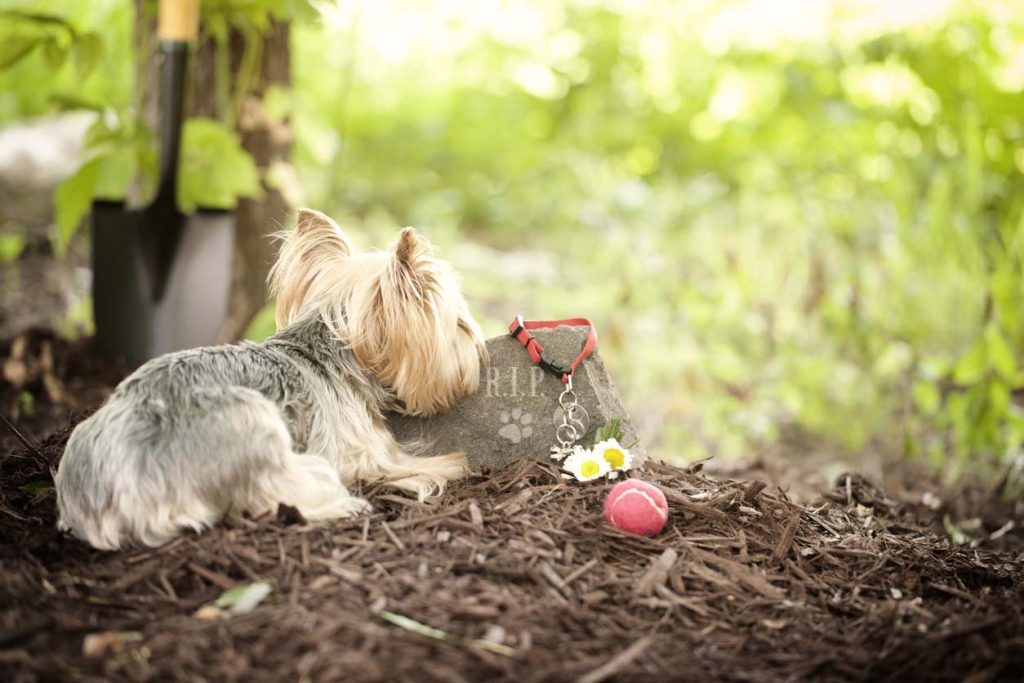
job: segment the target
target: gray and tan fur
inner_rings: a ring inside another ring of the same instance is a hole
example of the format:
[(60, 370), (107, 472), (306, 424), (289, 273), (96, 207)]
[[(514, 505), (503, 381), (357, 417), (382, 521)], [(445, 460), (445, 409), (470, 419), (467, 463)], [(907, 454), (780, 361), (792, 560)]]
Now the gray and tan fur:
[(296, 506), (310, 521), (343, 517), (369, 510), (368, 502), (350, 494), (347, 487), (358, 481), (385, 481), (422, 498), (437, 492), (467, 469), (462, 454), (422, 458), (407, 453), (388, 432), (383, 415), (386, 410), (425, 415), (446, 410), (459, 398), (477, 389), (480, 362), (485, 356), (482, 333), (469, 313), (452, 268), (432, 256), (429, 242), (407, 227), (390, 250), (358, 252), (332, 220), (317, 212), (300, 209), (296, 230), (286, 235), (272, 276), (279, 332), (264, 342), (203, 348), (169, 354), (150, 361), (121, 383), (101, 409), (74, 429), (55, 478), (61, 527), (100, 549), (112, 549), (131, 544), (160, 545), (187, 529), (200, 530), (228, 516), (271, 512), (280, 503)]

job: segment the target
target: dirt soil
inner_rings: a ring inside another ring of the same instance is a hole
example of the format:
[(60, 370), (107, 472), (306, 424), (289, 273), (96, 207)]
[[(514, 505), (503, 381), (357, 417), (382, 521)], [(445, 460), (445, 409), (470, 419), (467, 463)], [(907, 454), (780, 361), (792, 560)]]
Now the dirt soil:
[[(1024, 681), (1024, 554), (1012, 534), (979, 536), (975, 544), (954, 545), (912, 506), (896, 501), (858, 476), (840, 477), (839, 485), (808, 504), (799, 504), (759, 482), (709, 478), (700, 469), (651, 464), (635, 474), (663, 488), (672, 513), (668, 527), (655, 539), (626, 535), (604, 524), (600, 510), (608, 485), (567, 483), (547, 464), (525, 462), (464, 480), (439, 499), (423, 505), (379, 486), (363, 492), (375, 503), (375, 515), (347, 521), (310, 526), (292, 510), (183, 538), (159, 548), (100, 553), (56, 531), (52, 473), (72, 426), (110, 389), (121, 372), (95, 360), (86, 342), (68, 345), (34, 332), (25, 355), (35, 372), (22, 386), (0, 385), (0, 408), (11, 421), (0, 432), (0, 680), (459, 681), (667, 680), (672, 681)], [(268, 581), (271, 593), (246, 614), (211, 606), (227, 589)], [(17, 413), (25, 391), (35, 396), (32, 416)], [(38, 362), (50, 341), (50, 371)], [(0, 345), (0, 358), (10, 359), (11, 342)]]

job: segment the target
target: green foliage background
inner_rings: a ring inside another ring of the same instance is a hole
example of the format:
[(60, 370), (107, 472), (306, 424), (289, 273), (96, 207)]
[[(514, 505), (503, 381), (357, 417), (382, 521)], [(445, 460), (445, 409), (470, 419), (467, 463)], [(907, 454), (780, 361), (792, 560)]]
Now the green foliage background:
[[(599, 327), (601, 346), (653, 451), (668, 458), (747, 454), (758, 445), (795, 433), (822, 440), (836, 450), (902, 452), (955, 476), (969, 466), (983, 475), (1020, 467), (1024, 425), (1024, 11), (1014, 2), (958, 1), (902, 4), (922, 11), (894, 12), (892, 3), (723, 1), (630, 3), (589, 0), (440, 4), (427, 11), (413, 2), (317, 4), (320, 13), (295, 12), (293, 30), (294, 90), (268, 93), (267, 110), (291, 118), (297, 133), (294, 160), (306, 203), (335, 215), (362, 244), (382, 246), (401, 224), (420, 225), (464, 274), (468, 295), (490, 334), (498, 334), (514, 312), (535, 317), (589, 315)], [(69, 62), (41, 89), (37, 73), (53, 66), (43, 50), (0, 74), (0, 122), (60, 106), (65, 87), (116, 112), (130, 104), (130, 9), (112, 0), (75, 6), (37, 0), (30, 4), (102, 36), (101, 67), (79, 83)], [(224, 12), (248, 13), (247, 3), (222, 2)]]

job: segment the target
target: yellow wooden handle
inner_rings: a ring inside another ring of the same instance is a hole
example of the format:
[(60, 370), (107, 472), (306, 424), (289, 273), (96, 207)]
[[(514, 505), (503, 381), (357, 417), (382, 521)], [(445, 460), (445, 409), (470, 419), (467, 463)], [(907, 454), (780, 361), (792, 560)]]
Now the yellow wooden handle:
[(158, 40), (163, 41), (194, 41), (198, 34), (199, 12), (199, 0), (160, 0), (158, 10)]

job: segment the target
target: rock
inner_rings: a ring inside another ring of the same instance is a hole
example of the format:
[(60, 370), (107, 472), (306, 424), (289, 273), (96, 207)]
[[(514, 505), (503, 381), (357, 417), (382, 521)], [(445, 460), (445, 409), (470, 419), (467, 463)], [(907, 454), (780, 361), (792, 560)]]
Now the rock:
[(53, 219), (53, 194), (59, 184), (78, 169), (82, 162), (84, 142), (87, 130), (96, 120), (95, 112), (75, 112), (15, 122), (0, 129), (0, 224), (10, 221), (31, 228), (46, 228)]
[[(413, 418), (396, 415), (389, 416), (389, 427), (400, 441), (423, 439), (429, 444), (428, 452), (435, 454), (462, 451), (467, 454), (472, 468), (477, 472), (483, 464), (494, 468), (526, 457), (549, 462), (551, 446), (556, 445), (556, 421), (562, 423), (558, 398), (565, 387), (559, 379), (532, 363), (526, 349), (508, 334), (487, 341), (491, 365), (482, 368), (479, 392), (464, 399), (449, 412), (428, 418)], [(589, 415), (589, 424), (579, 443), (588, 446), (593, 444), (596, 431), (610, 419), (621, 418), (625, 434), (625, 445), (636, 442), (636, 432), (597, 350), (575, 372), (574, 386), (579, 402)], [(586, 339), (586, 328), (564, 326), (548, 330), (533, 330), (533, 334), (545, 349), (544, 354), (549, 361), (567, 367), (580, 351)], [(632, 450), (642, 455), (643, 449), (637, 444)]]

